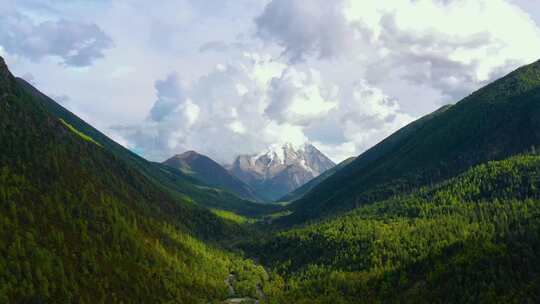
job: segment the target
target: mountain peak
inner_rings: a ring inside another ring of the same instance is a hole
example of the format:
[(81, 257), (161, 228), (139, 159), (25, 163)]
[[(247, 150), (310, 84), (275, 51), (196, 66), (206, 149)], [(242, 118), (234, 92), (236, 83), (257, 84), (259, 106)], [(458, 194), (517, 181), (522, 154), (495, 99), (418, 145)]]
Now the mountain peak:
[(298, 156), (304, 153), (310, 153), (313, 151), (319, 152), (313, 145), (307, 142), (299, 145), (291, 142), (284, 142), (270, 145), (267, 149), (260, 153), (252, 156), (253, 161), (262, 157), (266, 157), (270, 160), (269, 165), (274, 162), (279, 163), (283, 165), (287, 165), (295, 161)]
[(184, 152), (180, 154), (175, 155), (173, 158), (180, 159), (190, 159), (205, 156), (195, 151), (191, 150), (188, 151)]
[(0, 57), (0, 69), (7, 69), (7, 66), (3, 57), (1, 55)]
[(232, 166), (231, 172), (243, 181), (258, 191), (259, 195), (269, 200), (277, 199), (290, 192), (296, 189), (327, 170), (335, 166), (333, 162), (310, 143), (305, 143), (298, 145), (288, 142), (273, 144), (259, 154), (238, 156)]
[(178, 155), (179, 156), (184, 156), (197, 155), (201, 155), (201, 154), (193, 150), (189, 150), (183, 153)]
[(10, 72), (8, 67), (3, 58), (0, 55), (0, 89), (3, 91), (9, 91), (13, 77)]

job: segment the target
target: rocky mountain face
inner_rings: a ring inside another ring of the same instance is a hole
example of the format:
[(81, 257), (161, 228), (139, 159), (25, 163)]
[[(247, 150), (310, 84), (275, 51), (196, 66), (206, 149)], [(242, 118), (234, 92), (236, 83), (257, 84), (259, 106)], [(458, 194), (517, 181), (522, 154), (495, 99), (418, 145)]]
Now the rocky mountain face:
[(242, 198), (254, 201), (261, 201), (250, 187), (232, 174), (219, 164), (210, 158), (194, 151), (188, 151), (182, 154), (176, 155), (165, 161), (163, 164), (179, 170), (186, 174), (194, 177), (210, 186), (223, 189), (231, 192)]
[(300, 146), (295, 146), (287, 142), (287, 144), (273, 145), (263, 152), (256, 155), (244, 155), (238, 156), (234, 163), (229, 168), (230, 172), (244, 182), (252, 187), (257, 192), (258, 196), (270, 201), (276, 200), (288, 193), (295, 190), (319, 175), (335, 166), (332, 161), (311, 144), (307, 144)]
[(280, 198), (279, 201), (286, 202), (292, 202), (301, 198), (315, 187), (334, 174), (341, 169), (345, 167), (353, 161), (357, 157), (350, 157), (328, 170), (306, 183), (302, 186)]

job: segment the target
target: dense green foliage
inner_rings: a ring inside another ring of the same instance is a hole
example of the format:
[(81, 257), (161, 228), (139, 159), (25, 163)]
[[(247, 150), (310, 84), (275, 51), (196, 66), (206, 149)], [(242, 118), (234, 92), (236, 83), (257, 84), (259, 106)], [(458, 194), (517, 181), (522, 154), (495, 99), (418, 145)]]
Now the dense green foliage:
[(358, 157), (355, 161), (324, 181), (293, 205), (294, 215), (288, 219), (292, 224), (348, 210), (361, 205), (387, 198), (393, 195), (413, 190), (418, 187), (447, 179), (465, 171), (471, 166), (491, 160), (499, 160), (525, 151), (532, 146), (540, 146), (540, 61), (519, 69), (472, 94), (455, 105), (444, 108), (405, 127)]
[(110, 302), (159, 303), (163, 302), (200, 303), (217, 302), (228, 297), (228, 288), (224, 281), (231, 271), (238, 273), (237, 292), (256, 297), (255, 288), (266, 276), (263, 269), (233, 253), (223, 250), (220, 244), (245, 233), (244, 229), (232, 222), (225, 220), (169, 191), (164, 191), (163, 187), (131, 163), (114, 153), (94, 134), (90, 136), (73, 124), (62, 121), (54, 115), (36, 98), (20, 87), (0, 63), (0, 303), (93, 303)]
[(264, 263), (278, 270), (284, 276), (288, 278), (286, 292), (277, 297), (283, 303), (409, 302), (528, 303), (540, 301), (540, 155), (526, 155), (478, 166), (456, 178), (436, 186), (421, 189), (410, 195), (400, 196), (359, 208), (343, 216), (278, 233), (274, 237), (249, 244), (248, 248), (262, 258)]
[[(454, 106), (446, 107), (407, 126), (329, 176), (287, 209), (244, 201), (223, 190), (212, 188), (174, 168), (149, 162), (123, 148), (21, 80), (13, 79), (0, 59), (0, 303), (219, 303), (228, 298), (244, 297), (270, 303), (540, 303), (540, 135), (540, 62), (523, 68), (477, 92)], [(258, 222), (249, 215), (264, 218)]]

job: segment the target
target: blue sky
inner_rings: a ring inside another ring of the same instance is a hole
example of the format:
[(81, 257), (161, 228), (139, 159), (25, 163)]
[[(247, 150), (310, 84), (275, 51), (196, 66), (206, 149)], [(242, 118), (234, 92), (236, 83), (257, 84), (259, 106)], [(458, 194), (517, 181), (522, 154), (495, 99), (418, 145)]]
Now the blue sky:
[(296, 143), (311, 142), (336, 161), (362, 152), (407, 123), (448, 103), (456, 102), (476, 89), (519, 66), (540, 59), (540, 3), (535, 0), (398, 0), (367, 1), (345, 0), (244, 0), (198, 1), (191, 0), (135, 1), (0, 0), (0, 52), (15, 74), (26, 79), (65, 106), (122, 144), (150, 159), (159, 161), (186, 150), (197, 150), (227, 164), (238, 154), (255, 153), (274, 143), (286, 141)]

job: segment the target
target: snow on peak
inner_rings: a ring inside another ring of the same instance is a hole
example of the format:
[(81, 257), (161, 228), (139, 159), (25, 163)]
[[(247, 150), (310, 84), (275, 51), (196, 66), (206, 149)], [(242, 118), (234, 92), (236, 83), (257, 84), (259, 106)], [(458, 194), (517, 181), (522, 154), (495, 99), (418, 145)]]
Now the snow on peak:
[(286, 164), (287, 161), (291, 161), (291, 158), (295, 158), (301, 155), (306, 152), (306, 147), (311, 146), (307, 142), (300, 145), (294, 144), (290, 142), (286, 142), (284, 143), (276, 143), (269, 146), (266, 150), (259, 154), (254, 156), (254, 159), (258, 159), (261, 157), (265, 156), (270, 160), (269, 164), (277, 162), (281, 164)]

